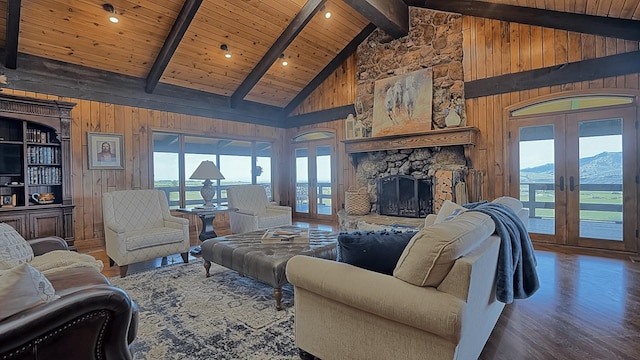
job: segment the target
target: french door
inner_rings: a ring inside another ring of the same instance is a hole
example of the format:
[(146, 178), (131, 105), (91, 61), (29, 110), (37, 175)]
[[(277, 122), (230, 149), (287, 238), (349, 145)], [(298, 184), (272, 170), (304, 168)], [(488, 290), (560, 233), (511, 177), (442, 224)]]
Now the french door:
[(510, 168), (510, 192), (512, 196), (519, 197), (530, 211), (529, 228), (532, 237), (535, 241), (586, 247), (627, 251), (636, 251), (636, 233), (638, 226), (638, 188), (636, 177), (638, 173), (638, 148), (635, 124), (637, 111), (635, 106), (624, 107), (512, 118), (510, 124), (511, 163)]
[(332, 138), (327, 140), (320, 140), (294, 143), (293, 148), (294, 168), (293, 174), (295, 187), (294, 212), (294, 216), (299, 217), (329, 220), (333, 220), (335, 216), (334, 209), (335, 198), (332, 186), (333, 182), (333, 165), (335, 142)]

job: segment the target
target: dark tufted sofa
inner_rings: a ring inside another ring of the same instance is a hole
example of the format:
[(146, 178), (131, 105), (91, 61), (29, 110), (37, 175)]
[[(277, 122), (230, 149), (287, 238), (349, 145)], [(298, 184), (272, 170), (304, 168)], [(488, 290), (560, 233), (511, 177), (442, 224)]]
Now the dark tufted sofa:
[[(60, 298), (28, 309), (0, 321), (0, 359), (31, 359), (35, 360), (52, 359), (132, 359), (129, 346), (136, 336), (138, 317), (137, 306), (124, 291), (110, 285), (109, 281), (99, 272), (93, 268), (80, 267), (69, 269), (47, 276)], [(64, 250), (68, 247), (63, 239), (55, 237), (28, 240), (36, 256), (55, 250)]]

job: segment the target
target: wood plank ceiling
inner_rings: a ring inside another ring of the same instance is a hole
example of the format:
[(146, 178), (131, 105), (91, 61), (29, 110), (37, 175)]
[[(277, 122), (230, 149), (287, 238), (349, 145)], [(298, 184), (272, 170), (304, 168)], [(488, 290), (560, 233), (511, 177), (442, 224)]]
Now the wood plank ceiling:
[[(363, 30), (368, 31), (370, 22), (395, 35), (402, 36), (404, 26), (402, 13), (408, 5), (439, 9), (446, 5), (447, 10), (475, 16), (478, 10), (496, 14), (494, 7), (504, 5), (631, 20), (632, 26), (640, 23), (640, 0), (489, 0), (485, 2), (464, 0), (353, 0), (110, 0), (0, 0), (0, 27), (8, 31), (0, 31), (0, 44), (11, 57), (12, 36), (17, 38), (17, 52), (147, 80), (147, 92), (152, 92), (156, 84), (150, 80), (156, 70), (158, 82), (228, 97), (230, 106), (238, 106), (240, 100), (289, 109), (302, 99), (295, 99), (318, 75), (331, 70), (332, 62)], [(115, 25), (108, 21), (109, 13), (102, 8), (105, 1), (112, 4), (120, 21)], [(19, 23), (7, 18), (9, 5), (20, 5)], [(232, 56), (226, 59), (221, 44), (226, 44)], [(170, 45), (175, 40), (173, 49), (162, 49), (166, 41)], [(333, 13), (328, 20), (324, 15), (326, 11)], [(288, 60), (289, 66), (282, 66), (281, 60)], [(189, 6), (195, 15), (189, 19)], [(172, 29), (176, 23), (184, 29)]]

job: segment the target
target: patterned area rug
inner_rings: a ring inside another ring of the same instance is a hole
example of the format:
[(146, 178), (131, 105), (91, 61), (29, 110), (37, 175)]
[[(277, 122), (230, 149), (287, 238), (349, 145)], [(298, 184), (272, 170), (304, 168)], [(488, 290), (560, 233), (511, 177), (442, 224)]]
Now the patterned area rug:
[(236, 272), (212, 263), (210, 278), (206, 278), (202, 260), (197, 260), (190, 263), (165, 266), (151, 271), (128, 275), (123, 279), (118, 277), (110, 279), (112, 284), (126, 291), (139, 306), (140, 312), (137, 337), (132, 346), (135, 359), (299, 359), (293, 333), (293, 289), (288, 283), (283, 289), (283, 310), (276, 311), (272, 287), (246, 277), (242, 277)]

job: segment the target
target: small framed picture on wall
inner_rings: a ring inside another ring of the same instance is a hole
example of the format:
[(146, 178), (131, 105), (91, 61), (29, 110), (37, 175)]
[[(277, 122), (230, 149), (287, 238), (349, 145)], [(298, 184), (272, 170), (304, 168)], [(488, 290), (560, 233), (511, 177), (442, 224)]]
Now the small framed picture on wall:
[(89, 169), (124, 169), (124, 140), (122, 134), (99, 133), (89, 132), (87, 140)]

